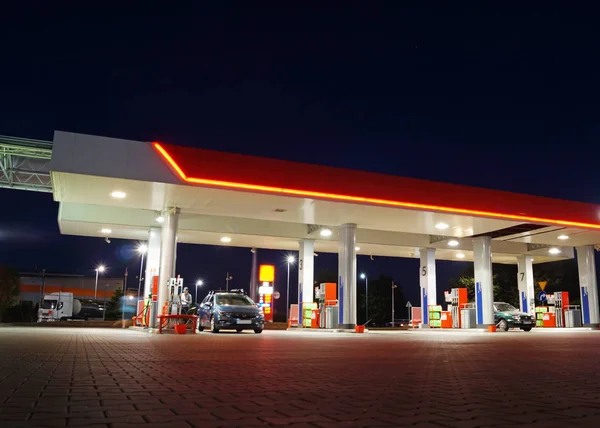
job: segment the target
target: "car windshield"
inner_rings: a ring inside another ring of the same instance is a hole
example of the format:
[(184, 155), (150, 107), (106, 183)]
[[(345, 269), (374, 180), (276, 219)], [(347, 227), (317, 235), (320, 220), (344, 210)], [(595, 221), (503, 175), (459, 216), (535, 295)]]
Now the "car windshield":
[(503, 312), (516, 311), (517, 309), (513, 306), (507, 303), (495, 303), (496, 310), (499, 312)]
[(222, 306), (254, 306), (254, 302), (251, 299), (244, 295), (228, 294), (222, 295), (216, 295), (216, 304)]
[(57, 301), (55, 300), (44, 300), (42, 304), (42, 309), (54, 309), (56, 305)]

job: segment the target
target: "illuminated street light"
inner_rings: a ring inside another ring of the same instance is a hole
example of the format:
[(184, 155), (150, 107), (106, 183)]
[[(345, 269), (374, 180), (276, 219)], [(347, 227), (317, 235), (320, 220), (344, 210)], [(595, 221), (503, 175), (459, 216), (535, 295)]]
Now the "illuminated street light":
[(198, 287), (199, 287), (203, 285), (203, 281), (202, 280), (198, 280), (196, 283), (195, 299), (196, 303), (198, 302), (198, 298), (197, 295), (198, 291)]
[(366, 319), (366, 323), (367, 325), (369, 321), (368, 314), (368, 278), (366, 274), (365, 273), (361, 273), (360, 276), (361, 279), (365, 280), (365, 299)]
[(98, 299), (97, 298), (97, 293), (98, 281), (99, 273), (103, 273), (105, 270), (105, 266), (101, 265), (100, 265), (95, 269), (96, 273), (95, 284), (94, 296), (94, 300)]
[(290, 278), (290, 265), (295, 263), (295, 258), (292, 254), (287, 257), (287, 282), (286, 303), (286, 322), (289, 318), (289, 298)]
[(148, 250), (148, 246), (145, 244), (140, 244), (137, 249), (137, 252), (142, 255), (141, 256), (140, 271), (138, 282), (138, 290), (137, 297), (139, 300), (141, 290), (142, 280), (144, 257)]

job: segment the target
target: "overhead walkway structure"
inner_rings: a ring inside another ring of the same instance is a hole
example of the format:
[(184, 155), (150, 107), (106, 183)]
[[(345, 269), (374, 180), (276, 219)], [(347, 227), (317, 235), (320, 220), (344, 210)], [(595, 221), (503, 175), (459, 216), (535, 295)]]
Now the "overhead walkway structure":
[(0, 188), (6, 188), (18, 190), (23, 190), (52, 193), (52, 188), (49, 166), (52, 154), (52, 142), (22, 138), (4, 136), (0, 136)]

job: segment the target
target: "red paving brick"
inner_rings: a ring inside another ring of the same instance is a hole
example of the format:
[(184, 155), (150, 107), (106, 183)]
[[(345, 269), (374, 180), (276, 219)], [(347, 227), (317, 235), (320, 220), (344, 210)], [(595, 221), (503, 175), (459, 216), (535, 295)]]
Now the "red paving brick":
[(122, 427), (165, 428), (273, 426), (316, 427), (383, 427), (388, 426), (437, 427), (600, 426), (600, 377), (595, 369), (600, 343), (599, 332), (515, 332), (491, 334), (450, 332), (372, 333), (361, 335), (265, 331), (262, 335), (246, 334), (151, 335), (125, 330), (2, 327), (0, 331), (0, 427), (76, 427), (117, 428)]

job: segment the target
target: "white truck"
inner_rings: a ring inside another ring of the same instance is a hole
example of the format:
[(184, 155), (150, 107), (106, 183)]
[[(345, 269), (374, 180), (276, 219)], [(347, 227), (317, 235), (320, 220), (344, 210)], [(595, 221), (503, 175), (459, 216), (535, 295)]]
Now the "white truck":
[(73, 293), (69, 292), (56, 292), (45, 295), (41, 306), (38, 312), (38, 322), (42, 322), (63, 321), (73, 319), (102, 318), (102, 314), (103, 308), (98, 303), (91, 300), (82, 302), (78, 299), (74, 298)]

